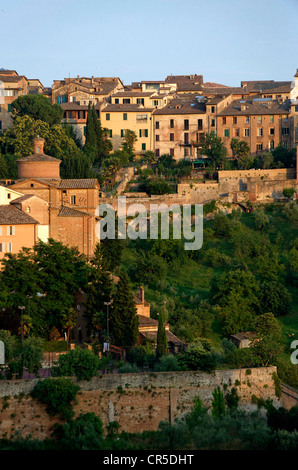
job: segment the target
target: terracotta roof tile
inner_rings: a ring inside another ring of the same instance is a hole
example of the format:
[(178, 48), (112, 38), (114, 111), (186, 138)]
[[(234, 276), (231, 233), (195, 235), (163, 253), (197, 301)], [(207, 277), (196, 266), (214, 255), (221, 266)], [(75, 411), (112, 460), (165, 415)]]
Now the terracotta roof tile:
[(21, 162), (45, 162), (43, 161), (50, 162), (60, 162), (61, 160), (55, 158), (44, 154), (32, 154), (32, 155), (22, 158), (21, 158), (16, 161)]
[(88, 216), (90, 215), (86, 213), (72, 208), (70, 207), (62, 206), (58, 214), (59, 217), (79, 217)]
[(94, 188), (99, 187), (99, 184), (97, 179), (63, 179), (60, 181), (59, 188), (62, 189), (90, 189)]
[(0, 205), (0, 225), (11, 225), (34, 224), (38, 224), (40, 223), (24, 212), (23, 212), (17, 208), (11, 205)]

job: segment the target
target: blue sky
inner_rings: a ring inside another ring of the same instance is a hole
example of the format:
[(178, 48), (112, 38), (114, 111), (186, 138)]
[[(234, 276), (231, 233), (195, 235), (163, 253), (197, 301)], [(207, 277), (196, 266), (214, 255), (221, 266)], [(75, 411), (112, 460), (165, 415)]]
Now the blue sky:
[(298, 30), (297, 26), (298, 0), (146, 0), (46, 0), (0, 0), (0, 67), (16, 70), (30, 78), (39, 78), (45, 86), (51, 86), (54, 79), (62, 79), (69, 76), (119, 76), (125, 84), (142, 80), (163, 80), (167, 75), (202, 74), (205, 80), (239, 87), (241, 80), (273, 79), (278, 80), (292, 80), (298, 66)]

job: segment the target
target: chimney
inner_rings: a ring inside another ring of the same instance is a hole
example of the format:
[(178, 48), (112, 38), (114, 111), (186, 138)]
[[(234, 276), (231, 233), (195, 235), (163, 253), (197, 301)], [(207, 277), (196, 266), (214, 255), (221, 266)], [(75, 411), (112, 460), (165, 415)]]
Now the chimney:
[(144, 289), (141, 285), (139, 288), (139, 297), (142, 304), (144, 304), (145, 299), (144, 298)]
[(43, 154), (44, 152), (44, 145), (45, 139), (42, 138), (38, 136), (37, 137), (33, 139), (34, 153), (35, 154)]

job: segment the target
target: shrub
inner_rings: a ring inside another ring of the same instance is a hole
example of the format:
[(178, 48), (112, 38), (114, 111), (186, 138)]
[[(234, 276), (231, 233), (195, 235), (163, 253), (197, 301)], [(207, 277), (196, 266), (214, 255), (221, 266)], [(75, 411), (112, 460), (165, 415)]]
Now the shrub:
[(290, 198), (294, 195), (296, 191), (295, 192), (295, 188), (291, 187), (293, 188), (284, 188), (283, 191), (283, 195), (288, 198)]
[(132, 364), (128, 363), (123, 365), (118, 369), (118, 373), (136, 373), (140, 372), (140, 371), (136, 364)]
[(77, 349), (70, 351), (67, 353), (59, 356), (58, 366), (53, 369), (53, 375), (61, 377), (62, 376), (71, 376), (75, 375), (79, 381), (82, 380), (90, 380), (97, 375), (99, 368), (99, 359), (93, 351), (77, 348)]
[(67, 378), (60, 378), (56, 379), (48, 378), (43, 380), (39, 380), (31, 393), (32, 397), (37, 399), (46, 405), (47, 412), (51, 415), (60, 414), (62, 418), (67, 419), (72, 418), (74, 414), (72, 403), (76, 401), (76, 396), (80, 389), (78, 385), (73, 383), (71, 379)]
[(158, 362), (154, 367), (154, 371), (159, 372), (173, 371), (177, 371), (181, 370), (181, 367), (178, 360), (176, 356), (169, 354), (170, 355), (160, 357), (160, 358)]
[(103, 429), (102, 420), (93, 413), (80, 414), (81, 415), (75, 419), (70, 419), (67, 423), (59, 424), (55, 424), (54, 431), (52, 435), (58, 443), (60, 448), (64, 450), (97, 450), (102, 447), (103, 437)]

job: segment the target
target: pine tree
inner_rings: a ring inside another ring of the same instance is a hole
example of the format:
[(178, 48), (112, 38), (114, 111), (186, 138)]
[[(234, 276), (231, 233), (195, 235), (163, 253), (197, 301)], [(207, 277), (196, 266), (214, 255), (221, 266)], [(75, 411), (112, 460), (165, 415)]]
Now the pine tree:
[(116, 346), (128, 348), (135, 346), (137, 342), (138, 334), (138, 319), (134, 297), (130, 285), (128, 276), (125, 272), (121, 272), (119, 276), (119, 280), (116, 286), (115, 293), (113, 297), (113, 303), (110, 316), (110, 326), (111, 342)]
[(164, 322), (164, 315), (159, 313), (158, 322), (157, 342), (156, 355), (158, 357), (160, 357), (166, 354), (167, 350), (167, 339), (165, 327)]

